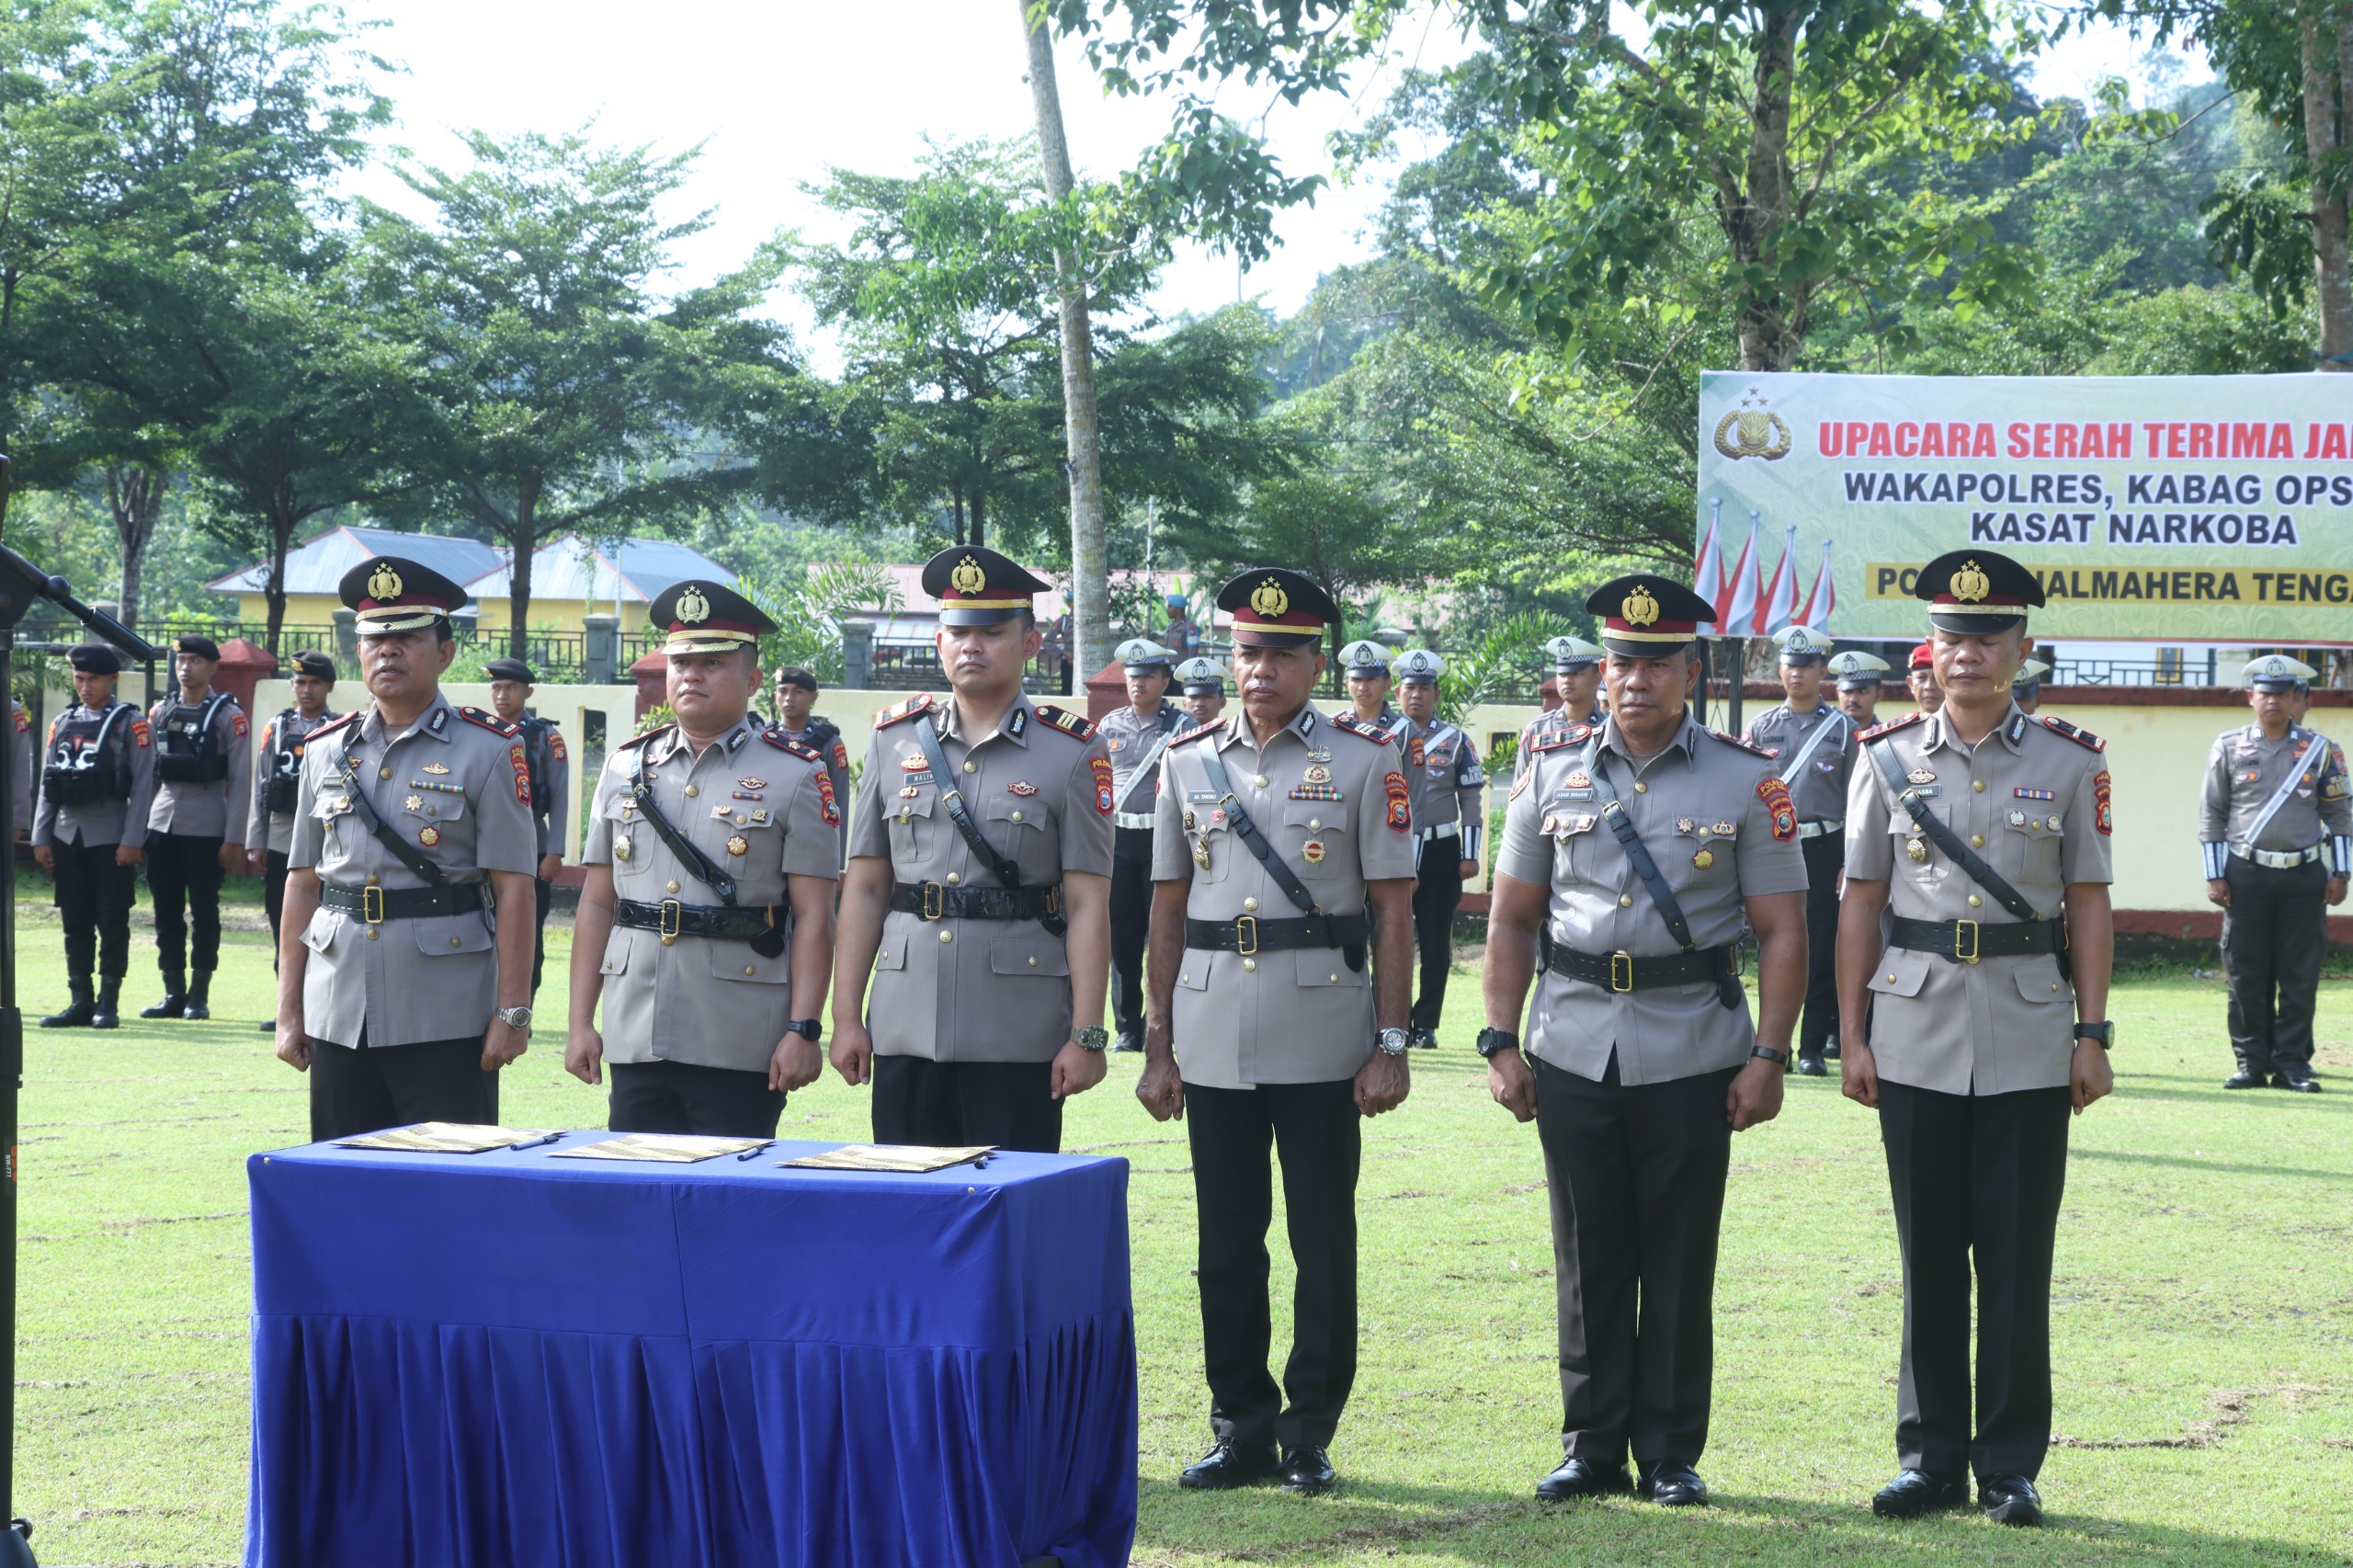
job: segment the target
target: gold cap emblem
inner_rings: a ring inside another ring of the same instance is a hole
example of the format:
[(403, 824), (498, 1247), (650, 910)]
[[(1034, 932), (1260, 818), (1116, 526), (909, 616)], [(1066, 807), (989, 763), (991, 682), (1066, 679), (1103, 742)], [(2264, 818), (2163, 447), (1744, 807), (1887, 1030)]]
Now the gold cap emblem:
[(371, 598), (381, 601), (394, 599), (401, 596), (404, 585), (402, 578), (388, 562), (380, 561), (368, 580), (369, 594)]
[(1954, 597), (1961, 602), (1972, 603), (1983, 601), (1990, 591), (1990, 580), (1973, 560), (1965, 562), (1962, 568), (1951, 574), (1949, 585)]
[(1253, 609), (1261, 615), (1278, 617), (1287, 613), (1290, 607), (1289, 596), (1276, 580), (1270, 577), (1263, 580), (1253, 591), (1249, 601)]
[(1645, 587), (1637, 585), (1621, 603), (1621, 618), (1631, 627), (1646, 627), (1654, 623), (1660, 616), (1660, 605)]
[(961, 559), (950, 574), (949, 582), (956, 592), (968, 597), (977, 595), (984, 590), (987, 585), (985, 573), (973, 556), (968, 554)]
[(710, 614), (710, 607), (706, 597), (696, 587), (688, 586), (679, 597), (676, 605), (676, 614), (681, 623), (697, 624), (705, 621)]

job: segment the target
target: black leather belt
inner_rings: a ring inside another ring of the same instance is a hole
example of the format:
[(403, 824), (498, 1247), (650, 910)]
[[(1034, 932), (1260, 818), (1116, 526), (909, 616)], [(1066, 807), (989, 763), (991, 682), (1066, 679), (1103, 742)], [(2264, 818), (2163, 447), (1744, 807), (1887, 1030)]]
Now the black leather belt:
[(486, 903), (483, 884), (477, 882), (453, 882), (427, 888), (393, 890), (376, 885), (350, 886), (321, 881), (321, 903), (324, 907), (359, 915), (365, 923), (374, 925), (387, 920), (449, 915), (479, 910)]
[(946, 918), (1006, 920), (1040, 919), (1061, 913), (1058, 884), (1017, 887), (950, 886), (939, 882), (897, 883), (892, 886), (892, 907), (896, 912), (915, 914), (927, 921)]
[(1737, 975), (1737, 945), (1727, 945), (1670, 955), (1637, 957), (1621, 951), (1596, 955), (1553, 943), (1545, 962), (1548, 969), (1569, 978), (1623, 993), (1693, 983), (1720, 983), (1725, 977)]
[(1296, 918), (1261, 920), (1248, 915), (1231, 921), (1186, 920), (1187, 949), (1235, 951), (1245, 956), (1274, 950), (1361, 948), (1370, 940), (1370, 921), (1363, 915), (1312, 915)]
[(1975, 963), (1982, 958), (2063, 952), (2066, 945), (2063, 922), (2058, 920), (1983, 923), (1972, 920), (1939, 922), (1897, 917), (1893, 920), (1892, 947), (1932, 952), (1949, 961)]
[(657, 931), (666, 945), (682, 935), (725, 941), (750, 942), (783, 926), (789, 913), (774, 906), (726, 907), (688, 905), (672, 899), (655, 903), (623, 899), (617, 902), (615, 924), (624, 928)]

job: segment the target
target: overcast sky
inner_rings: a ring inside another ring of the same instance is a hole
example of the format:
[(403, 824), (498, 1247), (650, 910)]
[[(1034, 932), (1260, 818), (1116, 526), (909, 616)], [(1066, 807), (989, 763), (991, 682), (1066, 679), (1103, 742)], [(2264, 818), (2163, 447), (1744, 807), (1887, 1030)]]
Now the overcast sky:
[[(769, 233), (792, 225), (819, 237), (834, 231), (799, 187), (834, 165), (883, 174), (910, 171), (926, 137), (1020, 136), (1032, 127), (1017, 0), (676, 0), (653, 8), (593, 0), (397, 0), (368, 43), (404, 70), (386, 85), (401, 120), (389, 140), (437, 163), (460, 159), (451, 129), (566, 131), (596, 119), (600, 140), (706, 148), (678, 211), (714, 207), (715, 227), (681, 248), (679, 282), (698, 282), (740, 261)], [(1198, 250), (1178, 259), (1154, 303), (1164, 312), (1207, 311), (1247, 294), (1286, 312), (1300, 306), (1322, 271), (1365, 254), (1359, 235), (1385, 193), (1378, 181), (1327, 190), (1313, 208), (1284, 216), (1277, 255), (1239, 278), (1233, 262)], [(1265, 127), (1278, 154), (1296, 171), (1323, 170), (1324, 136), (1379, 103), (1411, 64), (1441, 65), (1463, 51), (1459, 38), (1426, 17), (1400, 29), (1392, 55), (1360, 78), (1355, 94), (1273, 108)], [(1062, 95), (1074, 159), (1085, 174), (1115, 175), (1165, 128), (1165, 104), (1105, 98), (1075, 48), (1060, 51)], [(2131, 40), (2108, 28), (2063, 46), (2037, 74), (2044, 95), (2082, 94), (2101, 75), (2133, 74)], [(405, 208), (414, 199), (379, 170), (357, 187), (377, 199)], [(1254, 120), (1267, 104), (1233, 88), (1222, 107)], [(805, 327), (806, 312), (782, 299), (779, 312)]]

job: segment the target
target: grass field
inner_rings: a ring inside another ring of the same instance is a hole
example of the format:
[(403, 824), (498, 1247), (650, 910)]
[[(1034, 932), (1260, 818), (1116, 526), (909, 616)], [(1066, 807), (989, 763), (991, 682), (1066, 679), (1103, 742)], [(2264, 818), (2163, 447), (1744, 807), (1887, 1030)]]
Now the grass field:
[[(1552, 1287), (1537, 1142), (1488, 1102), (1471, 1040), (1476, 985), (1459, 977), (1441, 1050), (1416, 1054), (1411, 1103), (1368, 1127), (1361, 1198), (1363, 1325), (1360, 1379), (1334, 1451), (1345, 1484), (1328, 1499), (1180, 1494), (1175, 1473), (1205, 1447), (1187, 1153), (1180, 1129), (1153, 1124), (1131, 1097), (1137, 1058), (1115, 1058), (1109, 1082), (1073, 1107), (1067, 1144), (1130, 1159), (1142, 1392), (1141, 1564), (1325, 1563), (2109, 1563), (2279, 1564), (2353, 1561), (2353, 983), (2330, 983), (2322, 996), (2324, 1096), (2224, 1094), (2221, 986), (2187, 978), (2136, 980), (2117, 994), (2119, 1094), (2076, 1124), (2055, 1289), (2059, 1441), (2042, 1480), (2054, 1527), (2038, 1535), (2001, 1530), (1971, 1515), (1898, 1527), (1872, 1520), (1864, 1500), (1891, 1472), (1899, 1274), (1874, 1122), (1823, 1080), (1793, 1079), (1781, 1119), (1737, 1139), (1720, 1278), (1711, 1508), (1676, 1514), (1625, 1500), (1546, 1509), (1528, 1491), (1557, 1458)], [(17, 1496), (46, 1564), (229, 1564), (240, 1557), (247, 1446), (245, 1154), (305, 1138), (303, 1081), (267, 1055), (267, 953), (260, 935), (233, 932), (211, 1022), (27, 1035)], [(602, 1097), (562, 1076), (554, 1036), (509, 1071), (502, 1108), (515, 1125), (600, 1125)], [(49, 910), (26, 905), (21, 988), (28, 1022), (64, 999), (58, 930)], [(863, 1138), (863, 1097), (828, 1082), (787, 1108), (789, 1135)], [(154, 999), (153, 959), (141, 933), (125, 1015)]]

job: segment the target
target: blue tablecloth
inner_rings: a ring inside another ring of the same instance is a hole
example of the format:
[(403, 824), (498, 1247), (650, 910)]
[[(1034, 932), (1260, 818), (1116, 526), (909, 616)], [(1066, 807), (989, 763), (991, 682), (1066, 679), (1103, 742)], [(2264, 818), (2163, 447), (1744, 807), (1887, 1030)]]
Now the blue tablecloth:
[(250, 1568), (686, 1568), (1012, 1567), (1051, 1553), (1071, 1568), (1125, 1563), (1135, 1523), (1137, 1401), (1122, 1160), (1016, 1154), (930, 1175), (781, 1170), (778, 1159), (834, 1145), (783, 1143), (756, 1158), (670, 1166), (551, 1158), (551, 1146), (459, 1157), (305, 1147), (249, 1161), (254, 1255), (254, 1450), (245, 1560)]

